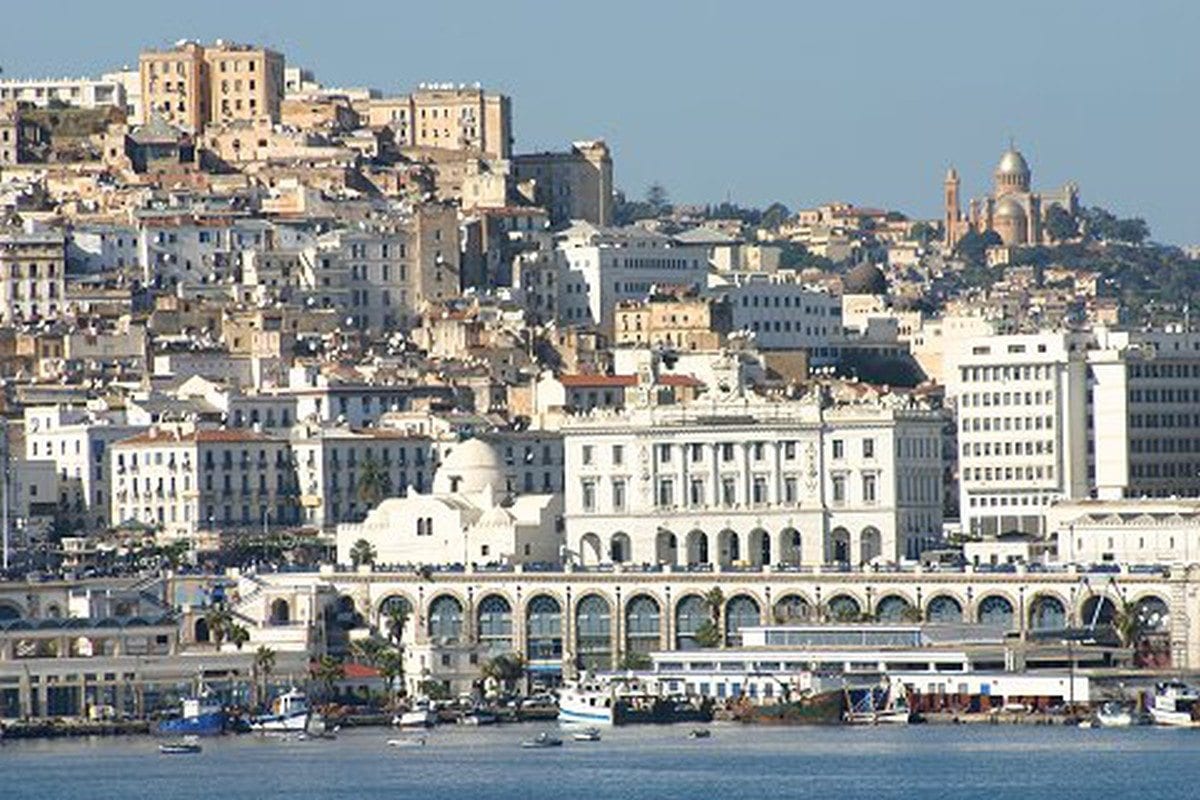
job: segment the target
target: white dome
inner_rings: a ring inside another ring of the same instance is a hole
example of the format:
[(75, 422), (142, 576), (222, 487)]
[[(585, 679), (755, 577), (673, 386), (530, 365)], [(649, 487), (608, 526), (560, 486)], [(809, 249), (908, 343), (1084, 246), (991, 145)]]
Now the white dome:
[(482, 440), (473, 437), (453, 447), (438, 468), (433, 481), (433, 492), (438, 494), (451, 493), (479, 493), (490, 487), (498, 496), (506, 492), (506, 476), (503, 461), (495, 448)]

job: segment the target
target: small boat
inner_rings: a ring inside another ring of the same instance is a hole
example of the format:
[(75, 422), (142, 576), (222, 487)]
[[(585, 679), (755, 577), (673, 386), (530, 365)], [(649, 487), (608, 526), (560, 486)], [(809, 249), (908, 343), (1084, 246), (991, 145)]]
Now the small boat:
[(688, 739), (706, 739), (711, 737), (711, 731), (701, 728), (697, 728), (691, 730), (688, 734)]
[(225, 731), (228, 720), (223, 708), (207, 694), (202, 694), (195, 697), (187, 698), (182, 701), (180, 716), (160, 720), (156, 726), (156, 732), (161, 735), (186, 736), (203, 736), (220, 735)]
[(426, 739), (423, 735), (419, 737), (408, 737), (388, 739), (387, 746), (397, 748), (413, 748), (426, 746)]
[(613, 725), (616, 720), (616, 700), (613, 688), (591, 679), (586, 679), (578, 683), (564, 687), (560, 692), (558, 704), (559, 710), (559, 719), (564, 722), (568, 722)]
[(316, 727), (323, 729), (323, 720), (313, 714), (306, 695), (298, 689), (294, 688), (275, 699), (272, 704), (272, 713), (252, 718), (250, 722), (251, 731), (266, 733), (301, 733), (309, 731), (315, 720), (319, 721)]
[(1176, 681), (1158, 683), (1150, 713), (1154, 724), (1175, 727), (1200, 727), (1200, 722), (1195, 718), (1200, 711), (1200, 694), (1192, 686)]
[(525, 749), (539, 749), (561, 747), (563, 743), (561, 739), (547, 732), (542, 732), (532, 739), (522, 741), (521, 747)]
[(476, 708), (459, 717), (459, 724), (471, 726), (480, 726), (493, 725), (498, 722), (498, 717), (493, 713), (484, 709)]
[(435, 726), (438, 722), (438, 716), (428, 700), (422, 699), (415, 702), (411, 708), (394, 717), (392, 721), (393, 725), (404, 728), (426, 728)]
[(160, 754), (171, 755), (196, 754), (202, 752), (202, 747), (193, 737), (189, 737), (182, 740), (165, 742), (161, 743), (158, 747)]
[(1140, 723), (1132, 710), (1117, 702), (1105, 702), (1097, 712), (1094, 719), (1097, 726), (1105, 728), (1117, 728), (1130, 727)]
[(597, 742), (601, 740), (601, 732), (599, 728), (593, 727), (589, 727), (583, 730), (575, 732), (572, 737), (574, 741), (585, 742)]
[(1077, 727), (1081, 729), (1091, 729), (1098, 726), (1097, 722), (1091, 718), (1086, 718), (1077, 723)]
[(888, 686), (882, 703), (878, 702), (875, 688), (868, 689), (857, 702), (852, 702), (849, 690), (846, 690), (846, 705), (848, 709), (843, 716), (843, 721), (848, 725), (910, 724), (912, 718), (912, 713), (907, 700), (907, 695), (903, 684), (893, 680)]

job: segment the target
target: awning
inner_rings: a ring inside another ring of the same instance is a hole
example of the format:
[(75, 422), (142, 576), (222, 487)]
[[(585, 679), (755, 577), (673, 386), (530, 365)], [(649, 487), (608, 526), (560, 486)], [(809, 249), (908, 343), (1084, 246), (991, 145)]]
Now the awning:
[(532, 673), (562, 673), (562, 668), (561, 664), (528, 664), (525, 671)]

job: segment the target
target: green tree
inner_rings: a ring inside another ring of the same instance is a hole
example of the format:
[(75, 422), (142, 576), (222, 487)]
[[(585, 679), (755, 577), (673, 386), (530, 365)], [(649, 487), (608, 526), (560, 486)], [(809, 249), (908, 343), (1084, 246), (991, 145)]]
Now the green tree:
[(232, 613), (222, 604), (212, 605), (205, 613), (204, 619), (209, 631), (209, 637), (218, 651), (222, 644), (227, 638), (234, 623)]
[(376, 549), (370, 542), (365, 539), (358, 539), (352, 546), (350, 553), (351, 564), (356, 568), (362, 565), (373, 565), (377, 557), (377, 553)]
[(760, 226), (764, 228), (775, 229), (781, 226), (790, 216), (790, 212), (786, 205), (776, 202), (770, 205), (762, 214), (760, 222)]
[(656, 216), (670, 211), (669, 195), (666, 188), (660, 183), (655, 182), (646, 189), (645, 199), (646, 203), (654, 212)]
[(228, 638), (235, 646), (238, 651), (241, 651), (243, 647), (250, 639), (250, 634), (247, 628), (235, 622), (230, 625), (228, 631)]
[(1078, 224), (1075, 218), (1065, 209), (1056, 203), (1050, 206), (1046, 213), (1044, 226), (1046, 232), (1053, 241), (1061, 242), (1073, 239), (1078, 235)]
[(978, 266), (983, 266), (986, 262), (986, 252), (989, 247), (1002, 245), (1003, 241), (995, 231), (990, 230), (981, 234), (975, 231), (970, 231), (963, 236), (955, 246), (955, 254), (969, 263)]
[(517, 653), (506, 653), (495, 656), (484, 663), (481, 668), (482, 677), (493, 680), (500, 685), (502, 691), (508, 691), (525, 676), (525, 660)]
[(262, 706), (266, 701), (270, 678), (275, 668), (276, 662), (276, 656), (275, 651), (264, 645), (260, 645), (255, 652), (253, 664), (254, 686), (257, 705)]
[(358, 499), (367, 506), (372, 508), (376, 506), (386, 497), (391, 496), (392, 490), (390, 473), (381, 462), (377, 461), (372, 455), (368, 454), (362, 461), (356, 489)]
[(422, 695), (432, 700), (445, 700), (450, 699), (451, 695), (449, 688), (444, 682), (435, 680), (428, 679), (420, 682), (418, 689)]
[(380, 652), (376, 665), (388, 688), (388, 698), (389, 704), (394, 704), (398, 694), (403, 694), (403, 687), (402, 683), (404, 675), (402, 652), (392, 648), (387, 648)]
[(706, 648), (717, 647), (724, 643), (724, 637), (722, 633), (722, 616), (726, 597), (720, 587), (715, 586), (704, 594), (703, 598), (709, 613), (710, 618), (699, 625), (694, 635), (697, 645)]
[(723, 638), (720, 628), (713, 620), (709, 619), (702, 622), (697, 628), (693, 636), (694, 640), (699, 647), (707, 649), (716, 648), (722, 644)]
[(321, 686), (323, 690), (323, 696), (328, 700), (333, 698), (335, 684), (343, 678), (345, 674), (343, 664), (335, 658), (329, 655), (323, 655), (312, 668), (312, 676)]
[(646, 670), (651, 667), (653, 662), (647, 654), (635, 652), (626, 652), (622, 657), (618, 663), (618, 669), (623, 670), (637, 671)]
[(923, 245), (927, 244), (937, 236), (937, 229), (932, 225), (923, 221), (918, 221), (911, 226), (909, 230), (909, 238)]
[(1137, 606), (1133, 603), (1124, 600), (1117, 606), (1112, 619), (1111, 624), (1120, 641), (1122, 647), (1132, 647), (1136, 645), (1142, 634), (1142, 625), (1139, 615)]

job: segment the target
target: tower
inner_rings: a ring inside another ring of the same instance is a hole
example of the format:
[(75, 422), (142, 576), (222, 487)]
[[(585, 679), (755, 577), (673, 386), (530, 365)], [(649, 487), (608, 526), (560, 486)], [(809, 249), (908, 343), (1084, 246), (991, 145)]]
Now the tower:
[(959, 195), (960, 183), (958, 173), (952, 165), (948, 171), (944, 183), (944, 218), (943, 222), (944, 234), (944, 243), (947, 249), (953, 249), (962, 235), (961, 226), (961, 209)]

